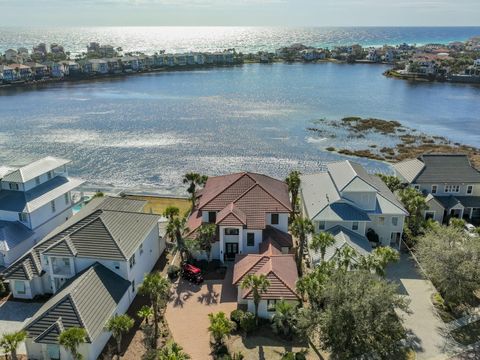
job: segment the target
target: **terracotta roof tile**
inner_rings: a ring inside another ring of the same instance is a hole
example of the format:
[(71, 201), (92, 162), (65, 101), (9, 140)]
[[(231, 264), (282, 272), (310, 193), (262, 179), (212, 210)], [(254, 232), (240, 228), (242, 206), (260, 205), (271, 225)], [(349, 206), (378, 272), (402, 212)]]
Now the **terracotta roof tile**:
[(231, 202), (230, 204), (217, 214), (217, 218), (216, 223), (217, 225), (228, 226), (242, 226), (247, 224), (247, 217), (245, 213)]

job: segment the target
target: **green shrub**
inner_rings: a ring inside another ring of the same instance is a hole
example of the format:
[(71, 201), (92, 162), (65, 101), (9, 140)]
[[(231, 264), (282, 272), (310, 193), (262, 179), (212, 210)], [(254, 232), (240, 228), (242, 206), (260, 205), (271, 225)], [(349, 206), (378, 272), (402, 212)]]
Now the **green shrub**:
[(235, 309), (237, 310), (233, 310), (230, 315), (230, 320), (236, 323), (238, 328), (239, 324), (240, 326), (241, 321), (244, 316), (245, 312), (244, 311), (240, 309)]
[(168, 277), (172, 280), (172, 279), (176, 279), (178, 277), (180, 270), (180, 269), (178, 266), (174, 265), (170, 265), (167, 270)]
[(255, 316), (253, 313), (249, 312), (245, 312), (240, 322), (240, 326), (243, 331), (244, 331), (246, 335), (250, 333), (256, 329), (256, 325)]

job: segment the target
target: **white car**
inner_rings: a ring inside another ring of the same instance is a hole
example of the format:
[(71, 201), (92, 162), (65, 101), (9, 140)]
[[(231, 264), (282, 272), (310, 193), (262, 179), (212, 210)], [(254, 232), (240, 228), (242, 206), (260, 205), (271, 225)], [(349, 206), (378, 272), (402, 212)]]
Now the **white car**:
[(477, 230), (475, 226), (469, 223), (465, 223), (464, 228), (467, 233), (471, 236), (478, 236)]

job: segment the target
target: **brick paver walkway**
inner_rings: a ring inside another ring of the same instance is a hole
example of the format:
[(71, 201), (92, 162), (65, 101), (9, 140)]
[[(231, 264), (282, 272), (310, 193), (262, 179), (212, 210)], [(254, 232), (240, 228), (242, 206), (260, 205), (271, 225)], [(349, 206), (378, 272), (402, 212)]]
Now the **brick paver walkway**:
[(205, 360), (210, 359), (210, 336), (208, 331), (209, 323), (208, 314), (223, 311), (229, 316), (230, 312), (237, 308), (237, 290), (232, 284), (233, 267), (229, 267), (224, 280), (220, 281), (206, 281), (200, 286), (194, 285), (181, 279), (174, 287), (174, 294), (167, 307), (166, 318), (174, 339), (190, 355), (192, 359)]

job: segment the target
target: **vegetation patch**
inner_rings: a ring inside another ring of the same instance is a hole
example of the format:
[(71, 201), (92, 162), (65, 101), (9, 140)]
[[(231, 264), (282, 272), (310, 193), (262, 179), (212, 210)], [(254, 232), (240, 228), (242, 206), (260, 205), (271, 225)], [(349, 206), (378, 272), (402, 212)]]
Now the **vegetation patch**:
[(394, 134), (398, 129), (402, 127), (401, 123), (397, 121), (391, 121), (373, 118), (363, 119), (359, 117), (344, 117), (341, 121), (354, 131), (359, 132), (370, 131), (374, 131), (379, 132), (383, 134)]
[(132, 195), (126, 195), (126, 198), (137, 200), (141, 200), (148, 201), (144, 208), (144, 212), (162, 215), (168, 207), (176, 207), (180, 210), (180, 214), (183, 214), (190, 210), (190, 201), (185, 198), (181, 198), (161, 196)]
[(451, 334), (455, 341), (463, 345), (469, 345), (480, 341), (480, 321), (477, 321), (456, 329), (451, 332)]

